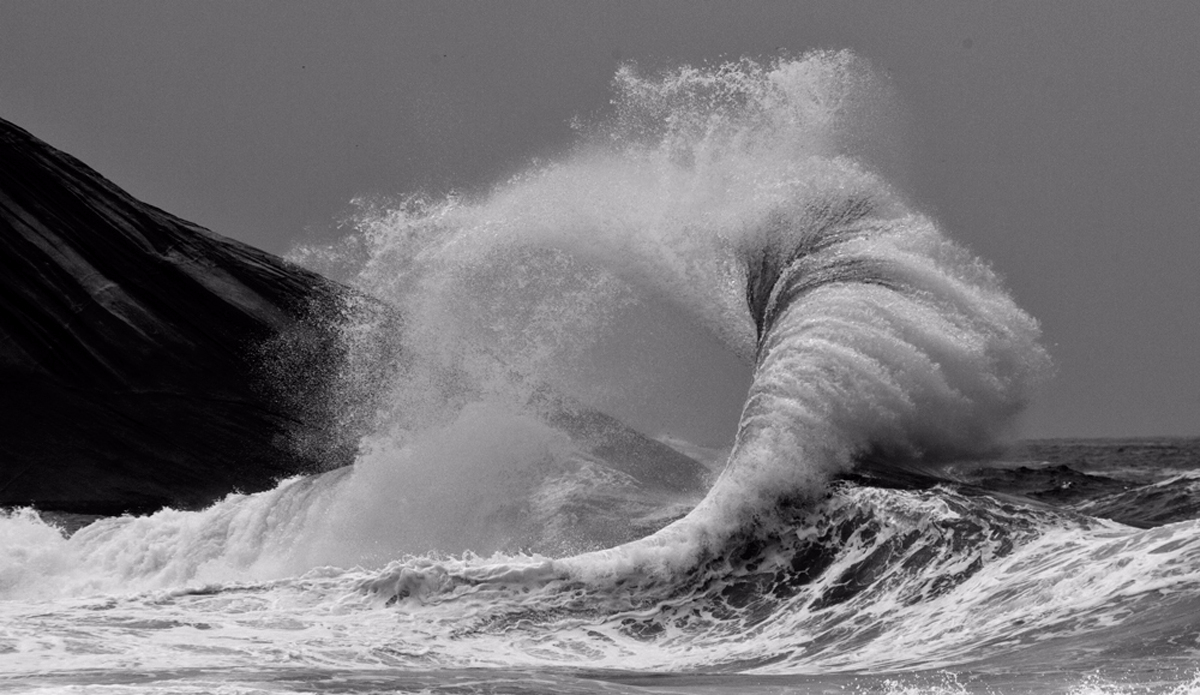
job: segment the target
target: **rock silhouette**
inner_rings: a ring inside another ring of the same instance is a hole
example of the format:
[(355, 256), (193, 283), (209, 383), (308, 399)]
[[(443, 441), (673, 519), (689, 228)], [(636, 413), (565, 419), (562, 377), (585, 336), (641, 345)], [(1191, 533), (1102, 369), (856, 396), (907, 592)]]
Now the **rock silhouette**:
[(338, 320), (357, 300), (350, 290), (272, 255), (224, 237), (137, 200), (81, 162), (0, 119), (0, 506), (32, 505), (42, 509), (104, 514), (147, 511), (164, 506), (198, 507), (234, 490), (249, 492), (269, 487), (281, 477), (350, 463), (354, 452), (354, 426), (330, 404), (343, 349)]

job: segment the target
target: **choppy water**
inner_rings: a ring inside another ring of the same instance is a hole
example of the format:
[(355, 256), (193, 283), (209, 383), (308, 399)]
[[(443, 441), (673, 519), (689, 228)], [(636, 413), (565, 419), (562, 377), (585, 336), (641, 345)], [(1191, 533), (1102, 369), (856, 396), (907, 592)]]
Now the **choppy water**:
[(382, 301), (374, 311), (349, 310), (342, 328), (349, 350), (335, 404), (382, 403), (375, 425), (354, 467), (287, 481), (265, 493), (231, 496), (206, 510), (95, 520), (10, 511), (0, 525), (0, 688), (128, 692), (892, 692), (1188, 692), (1200, 688), (1200, 440), (1037, 442), (1006, 450), (1016, 416), (1051, 370), (1035, 322), (1013, 303), (993, 270), (953, 242), (870, 169), (886, 158), (887, 86), (850, 53), (817, 53), (800, 58), (616, 75), (613, 115), (581, 124), (578, 147), (475, 198), (362, 202), (349, 238), (334, 248), (297, 250), (297, 259), (335, 273)]
[[(678, 577), (627, 576), (603, 582), (544, 576), (546, 560), (521, 556), (458, 559), (410, 558), (376, 569), (320, 568), (274, 580), (210, 582), (163, 577), (172, 561), (201, 565), (182, 529), (130, 551), (131, 536), (208, 515), (164, 512), (152, 518), (100, 520), (67, 539), (31, 514), (14, 514), (2, 523), (10, 554), (0, 577), (10, 595), (0, 605), (0, 688), (145, 692), (440, 692), (450, 693), (665, 692), (1079, 692), (1191, 692), (1200, 685), (1200, 525), (1193, 513), (1200, 468), (1200, 440), (1034, 442), (996, 460), (948, 465), (933, 478), (842, 480), (812, 509), (792, 510), (787, 528), (745, 538)], [(404, 576), (439, 577), (437, 585), (395, 601), (394, 589)], [(1180, 518), (1159, 522), (1162, 505), (1144, 505), (1145, 497), (1177, 499)], [(38, 581), (13, 597), (19, 572), (36, 573)], [(1100, 504), (1125, 524), (1077, 512)], [(262, 498), (232, 498), (223, 505), (248, 505)], [(218, 536), (228, 545), (236, 540), (225, 527)]]

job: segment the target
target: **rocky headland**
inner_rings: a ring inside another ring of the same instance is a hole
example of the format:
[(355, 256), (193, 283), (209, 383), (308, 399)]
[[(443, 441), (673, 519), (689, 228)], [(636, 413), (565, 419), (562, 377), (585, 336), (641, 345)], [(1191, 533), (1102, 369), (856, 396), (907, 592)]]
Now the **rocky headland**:
[(185, 508), (201, 506), (228, 492), (263, 490), (281, 477), (350, 463), (354, 453), (355, 429), (331, 398), (345, 348), (337, 331), (341, 315), (362, 303), (348, 289), (272, 255), (224, 237), (137, 200), (92, 169), (9, 122), (0, 122), (0, 506), (32, 505), (42, 509), (101, 514), (148, 511), (167, 505)]

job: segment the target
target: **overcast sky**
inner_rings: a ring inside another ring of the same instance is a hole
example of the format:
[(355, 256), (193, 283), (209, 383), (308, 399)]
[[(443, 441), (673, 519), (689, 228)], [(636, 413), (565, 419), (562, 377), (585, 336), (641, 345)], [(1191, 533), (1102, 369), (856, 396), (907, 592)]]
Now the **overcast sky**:
[(478, 189), (571, 142), (570, 117), (603, 112), (613, 71), (625, 59), (647, 66), (850, 47), (889, 75), (903, 103), (903, 165), (891, 172), (918, 206), (1002, 273), (1021, 304), (1040, 320), (1059, 373), (1026, 417), (1026, 436), (1111, 436), (1200, 433), (1200, 3), (1194, 2), (770, 2), (619, 2), (339, 3), (24, 2), (0, 0), (0, 115), (86, 162), (137, 197), (212, 229), (277, 253), (302, 240), (328, 237), (356, 194)]

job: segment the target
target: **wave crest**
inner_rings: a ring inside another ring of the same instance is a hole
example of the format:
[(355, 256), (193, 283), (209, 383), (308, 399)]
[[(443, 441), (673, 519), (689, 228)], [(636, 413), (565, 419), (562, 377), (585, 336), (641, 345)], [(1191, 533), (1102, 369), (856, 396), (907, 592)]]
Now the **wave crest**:
[[(649, 73), (627, 64), (615, 76), (612, 115), (578, 125), (581, 142), (567, 158), (533, 167), (480, 198), (366, 209), (358, 220), (360, 261), (353, 282), (404, 312), (403, 346), (411, 366), (392, 387), (391, 430), (407, 436), (479, 399), (525, 410), (547, 390), (605, 411), (643, 431), (662, 433), (723, 419), (734, 449), (709, 495), (685, 518), (635, 545), (567, 561), (570, 571), (693, 562), (697, 552), (770, 515), (780, 499), (818, 496), (831, 476), (849, 470), (864, 457), (908, 463), (977, 455), (994, 449), (1049, 366), (1036, 322), (1014, 305), (995, 273), (915, 211), (870, 167), (889, 142), (879, 116), (890, 108), (888, 88), (865, 61), (849, 52), (821, 52), (763, 62), (744, 60), (706, 67), (685, 66)], [(721, 373), (746, 374), (719, 396), (702, 389)]]

